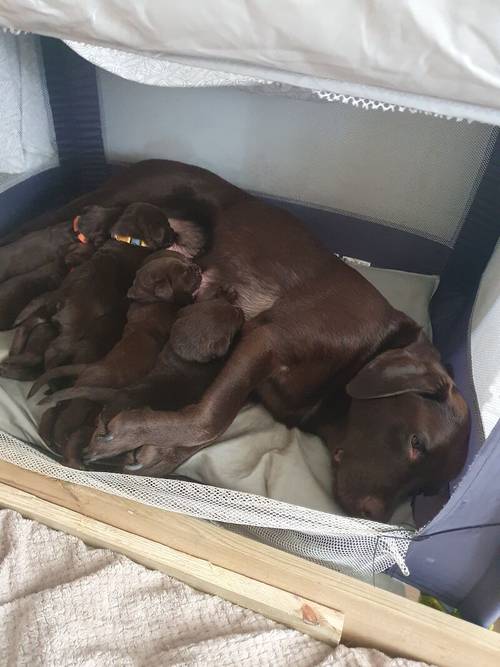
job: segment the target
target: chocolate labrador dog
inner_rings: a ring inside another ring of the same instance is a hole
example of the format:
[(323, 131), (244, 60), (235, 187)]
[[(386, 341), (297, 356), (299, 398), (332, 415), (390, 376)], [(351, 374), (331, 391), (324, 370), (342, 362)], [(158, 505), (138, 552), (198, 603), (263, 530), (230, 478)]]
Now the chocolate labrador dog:
[[(125, 306), (125, 296), (134, 279), (137, 270), (145, 259), (153, 250), (170, 245), (174, 242), (175, 236), (169, 225), (166, 217), (157, 207), (146, 204), (135, 204), (128, 207), (108, 232), (112, 238), (104, 243), (87, 262), (76, 268), (67, 276), (56, 295), (55, 313), (51, 319), (59, 326), (59, 335), (49, 345), (45, 353), (45, 367), (49, 369), (68, 363), (87, 363), (99, 359), (95, 354), (93, 330), (100, 330), (100, 339), (105, 345), (100, 347), (102, 354), (106, 353), (117, 340), (120, 334), (113, 319), (115, 314), (117, 323)], [(103, 323), (109, 324), (110, 335), (105, 335)]]
[(12, 276), (0, 285), (0, 329), (4, 330), (11, 328), (20, 312), (32, 299), (49, 290), (53, 289), (59, 285), (67, 271), (66, 267), (62, 261), (56, 260), (20, 275)]
[[(126, 296), (132, 300), (127, 313), (127, 322), (120, 340), (105, 357), (91, 364), (60, 366), (43, 374), (33, 385), (29, 393), (29, 398), (37, 393), (43, 385), (64, 377), (74, 377), (74, 387), (82, 386), (122, 388), (138, 382), (152, 369), (163, 346), (168, 338), (179, 308), (190, 301), (201, 282), (201, 271), (197, 265), (178, 253), (166, 250), (148, 257), (137, 272), (133, 283)], [(71, 396), (71, 388), (54, 395), (54, 402), (62, 393), (67, 401)]]
[[(106, 432), (96, 431), (88, 449), (91, 457), (107, 457), (136, 449), (141, 442), (162, 448), (195, 447), (212, 443), (223, 433), (251, 394), (256, 395), (279, 420), (326, 435), (336, 467), (333, 493), (347, 512), (377, 520), (387, 519), (396, 503), (433, 485), (447, 482), (459, 472), (465, 459), (469, 426), (468, 408), (450, 376), (440, 362), (436, 350), (413, 321), (394, 309), (361, 275), (328, 252), (292, 214), (264, 202), (200, 168), (169, 161), (153, 160), (137, 164), (110, 180), (105, 186), (84, 198), (84, 203), (111, 206), (136, 201), (158, 202), (182, 189), (207, 201), (213, 210), (213, 239), (211, 248), (200, 260), (205, 275), (235, 288), (240, 306), (248, 321), (222, 370), (198, 402), (177, 411), (156, 411), (146, 408), (122, 412), (109, 421)], [(55, 224), (83, 200), (41, 220)], [(363, 470), (352, 491), (343, 482), (352, 478)], [(331, 433), (329, 427), (342, 424)]]
[[(125, 395), (127, 404), (142, 405), (153, 402), (152, 396), (157, 396), (163, 406), (177, 407), (185, 404), (191, 397), (198, 398), (220, 369), (222, 363), (208, 363), (226, 355), (233, 340), (243, 323), (243, 315), (240, 309), (221, 298), (187, 307), (173, 336), (177, 347), (181, 347), (191, 363), (187, 363), (166, 345), (158, 359), (160, 351), (172, 330), (172, 325), (180, 305), (190, 299), (199, 286), (202, 272), (191, 270), (191, 262), (177, 253), (167, 251), (150, 258), (137, 274), (128, 296), (139, 299), (129, 309), (127, 325), (122, 338), (105, 358), (91, 365), (61, 367), (42, 376), (32, 389), (30, 395), (36, 392), (45, 382), (79, 373), (74, 387), (58, 392), (41, 402), (57, 405), (42, 421), (41, 430), (46, 441), (63, 455), (63, 463), (80, 468), (82, 448), (87, 444), (94, 429), (94, 423), (99, 411), (91, 399), (103, 399), (98, 387), (125, 388), (144, 379), (144, 383), (121, 394), (121, 406)], [(191, 339), (195, 330), (202, 333), (202, 342), (193, 346), (179, 344), (185, 334)], [(161, 390), (162, 382), (167, 388), (174, 384), (174, 397)], [(161, 276), (157, 274), (159, 262), (163, 268)], [(106, 389), (106, 396), (116, 393)], [(168, 287), (161, 290), (161, 281)], [(57, 404), (68, 400), (64, 407)], [(163, 452), (154, 456), (161, 459)], [(135, 460), (133, 469), (139, 469)], [(165, 296), (166, 301), (157, 301)]]
[[(116, 374), (108, 374), (109, 383), (107, 389), (99, 382), (92, 386), (83, 386), (79, 376), (78, 386), (57, 392), (41, 401), (44, 405), (55, 405), (53, 409), (60, 410), (60, 401), (68, 401), (71, 406), (79, 401), (99, 401), (105, 404), (98, 421), (102, 428), (113, 416), (125, 409), (148, 406), (156, 410), (175, 410), (199, 400), (220, 371), (231, 347), (244, 322), (243, 312), (222, 296), (214, 299), (194, 304), (181, 309), (179, 316), (170, 332), (170, 338), (161, 351), (151, 371), (137, 385), (127, 386), (111, 383), (116, 380)], [(175, 461), (175, 467), (192, 454), (192, 450), (171, 452), (167, 457), (165, 450), (154, 447), (142, 447), (127, 456), (124, 463), (126, 472), (138, 472), (144, 468), (147, 475), (162, 476), (169, 473)], [(92, 462), (92, 457), (86, 457), (87, 464)], [(68, 446), (73, 457), (75, 451)], [(71, 424), (70, 419), (65, 419), (66, 423)]]
[(88, 243), (97, 247), (102, 244), (107, 236), (111, 225), (117, 218), (121, 211), (121, 207), (106, 207), (90, 205), (83, 207), (75, 213), (75, 220), (78, 213), (77, 222), (70, 218), (56, 225), (37, 231), (32, 232), (6, 245), (0, 246), (0, 283), (12, 277), (27, 273), (52, 262), (58, 259), (63, 251), (80, 236), (80, 243)]

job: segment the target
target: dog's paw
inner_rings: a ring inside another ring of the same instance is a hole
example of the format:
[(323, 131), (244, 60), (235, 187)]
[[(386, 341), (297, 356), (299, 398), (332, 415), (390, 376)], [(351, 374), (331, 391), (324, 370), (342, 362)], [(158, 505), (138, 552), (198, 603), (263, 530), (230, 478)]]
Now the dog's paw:
[(148, 442), (148, 430), (145, 423), (149, 409), (123, 411), (111, 419), (103, 431), (102, 425), (97, 427), (84, 454), (84, 462), (90, 462), (105, 458), (109, 458), (135, 449)]
[(124, 460), (124, 472), (130, 472), (135, 473), (148, 468), (154, 465), (160, 461), (169, 453), (169, 450), (162, 449), (149, 445), (145, 445), (128, 453), (127, 454)]
[(124, 460), (122, 472), (128, 474), (157, 477), (163, 477), (172, 473), (178, 463), (178, 455), (176, 449), (169, 449), (161, 448), (150, 445), (145, 445), (127, 454)]

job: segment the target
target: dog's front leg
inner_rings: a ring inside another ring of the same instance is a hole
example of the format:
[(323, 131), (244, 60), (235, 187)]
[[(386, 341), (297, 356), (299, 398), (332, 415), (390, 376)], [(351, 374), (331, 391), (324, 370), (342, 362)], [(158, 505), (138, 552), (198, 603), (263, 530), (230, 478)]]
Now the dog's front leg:
[(251, 327), (245, 332), (226, 363), (224, 367), (198, 404), (188, 406), (176, 412), (155, 411), (146, 408), (121, 412), (108, 423), (106, 433), (95, 432), (87, 451), (86, 459), (90, 461), (112, 456), (135, 449), (146, 444), (162, 448), (183, 447), (193, 447), (212, 443), (226, 430), (246, 401), (252, 390), (273, 373), (275, 362), (272, 330), (267, 324), (257, 327)]

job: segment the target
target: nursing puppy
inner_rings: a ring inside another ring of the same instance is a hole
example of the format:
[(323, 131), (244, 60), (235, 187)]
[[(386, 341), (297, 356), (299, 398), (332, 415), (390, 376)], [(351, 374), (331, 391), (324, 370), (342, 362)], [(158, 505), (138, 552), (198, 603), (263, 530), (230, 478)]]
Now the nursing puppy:
[(52, 227), (32, 232), (6, 245), (0, 246), (0, 283), (14, 276), (25, 274), (57, 260), (68, 246), (76, 241), (78, 235), (88, 243), (96, 247), (102, 244), (108, 235), (110, 226), (115, 222), (121, 211), (121, 207), (105, 207), (97, 205), (84, 206), (78, 217), (77, 229), (75, 231), (73, 220), (67, 220)]
[(53, 289), (59, 285), (67, 271), (63, 263), (59, 260), (55, 260), (24, 274), (11, 277), (0, 285), (0, 329), (10, 329), (20, 312), (32, 299), (49, 290)]
[[(46, 373), (33, 385), (30, 396), (46, 383), (63, 378), (76, 376), (74, 387), (54, 395), (54, 402), (61, 394), (69, 400), (80, 385), (101, 386), (120, 388), (139, 382), (152, 368), (168, 336), (180, 305), (191, 300), (201, 281), (201, 271), (189, 260), (175, 252), (163, 251), (147, 259), (137, 273), (133, 284), (128, 293), (129, 298), (134, 299), (127, 312), (127, 322), (121, 339), (104, 358), (91, 364), (63, 366)], [(41, 433), (48, 444), (62, 455), (64, 464), (73, 467), (81, 467), (81, 452), (95, 429), (95, 421), (101, 406), (84, 398), (77, 398), (54, 408), (42, 420)]]
[[(201, 282), (201, 272), (198, 266), (178, 253), (169, 251), (163, 251), (148, 258), (137, 272), (134, 282), (127, 295), (132, 301), (127, 312), (127, 322), (121, 338), (108, 354), (100, 360), (90, 364), (62, 366), (47, 372), (38, 379), (31, 389), (29, 396), (36, 394), (40, 388), (51, 381), (65, 377), (74, 379), (74, 386), (99, 386), (119, 388), (138, 382), (153, 368), (159, 353), (168, 337), (180, 306), (192, 300), (194, 294)], [(69, 396), (72, 390), (68, 390), (64, 395)]]
[(20, 328), (16, 329), (8, 357), (0, 365), (0, 376), (23, 381), (35, 380), (43, 372), (44, 354), (51, 341), (55, 339), (58, 333), (56, 326), (49, 319), (33, 318), (23, 324)]
[[(96, 336), (92, 332), (97, 328), (103, 332), (103, 326), (106, 321), (117, 335), (110, 335), (109, 329), (103, 337), (107, 344), (101, 347), (101, 355), (106, 353), (117, 341), (121, 332), (117, 332), (113, 323), (113, 312), (118, 319), (125, 306), (126, 294), (132, 283), (137, 269), (151, 252), (159, 247), (171, 245), (175, 238), (166, 218), (156, 207), (133, 205), (128, 207), (118, 221), (111, 227), (110, 234), (113, 238), (105, 242), (86, 263), (75, 268), (66, 278), (55, 296), (55, 313), (52, 318), (59, 328), (60, 333), (49, 345), (45, 354), (45, 368), (49, 369), (68, 363), (87, 363), (97, 360), (93, 345), (88, 345), (89, 340), (94, 342)], [(133, 242), (123, 242), (114, 238), (124, 238)]]
[(44, 371), (44, 358), (45, 352), (51, 341), (57, 337), (58, 331), (56, 324), (52, 322), (52, 316), (55, 311), (56, 297), (56, 289), (34, 298), (19, 314), (14, 323), (15, 331), (8, 356), (0, 366), (0, 376), (21, 380), (34, 380)]
[[(170, 339), (164, 346), (153, 368), (143, 381), (131, 387), (122, 389), (80, 386), (60, 391), (42, 400), (40, 404), (53, 405), (67, 400), (90, 399), (105, 403), (105, 407), (98, 420), (101, 429), (118, 412), (126, 408), (146, 406), (156, 410), (181, 408), (198, 399), (217, 375), (223, 365), (231, 346), (243, 324), (243, 312), (225, 299), (220, 298), (184, 307), (171, 330)], [(126, 465), (133, 465), (126, 472), (138, 471), (144, 465), (143, 456), (151, 463), (154, 457), (159, 469), (167, 452), (160, 450), (146, 448), (127, 458)]]

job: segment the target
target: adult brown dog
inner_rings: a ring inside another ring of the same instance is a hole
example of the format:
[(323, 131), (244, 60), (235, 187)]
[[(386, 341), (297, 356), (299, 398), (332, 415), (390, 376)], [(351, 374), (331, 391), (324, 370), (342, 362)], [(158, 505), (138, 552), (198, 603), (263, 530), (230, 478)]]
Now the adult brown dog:
[[(109, 421), (107, 433), (95, 433), (90, 446), (90, 457), (105, 457), (136, 449), (139, 442), (166, 448), (210, 444), (226, 429), (252, 392), (279, 420), (327, 434), (336, 467), (334, 495), (349, 513), (384, 520), (400, 500), (453, 478), (462, 468), (466, 453), (469, 422), (467, 406), (434, 349), (414, 322), (393, 308), (362, 276), (333, 256), (315, 240), (293, 215), (255, 198), (205, 170), (173, 162), (152, 160), (136, 164), (84, 199), (85, 204), (117, 205), (135, 201), (157, 202), (181, 189), (207, 201), (214, 210), (213, 242), (210, 250), (200, 261), (207, 275), (236, 289), (239, 304), (248, 320), (240, 339), (219, 375), (197, 404), (177, 411), (161, 412), (144, 409), (123, 412)], [(56, 223), (81, 201), (34, 223), (38, 224)], [(327, 426), (342, 422), (343, 426), (330, 433)], [(356, 479), (354, 490), (349, 485)]]

